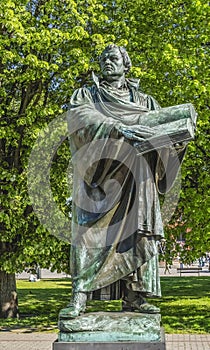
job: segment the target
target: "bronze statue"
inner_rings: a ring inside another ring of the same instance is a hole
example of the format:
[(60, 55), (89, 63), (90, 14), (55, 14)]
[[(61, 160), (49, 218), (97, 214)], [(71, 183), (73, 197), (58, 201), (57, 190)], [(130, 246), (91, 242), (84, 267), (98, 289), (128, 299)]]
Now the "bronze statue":
[(114, 45), (108, 45), (100, 56), (101, 77), (93, 76), (93, 85), (77, 89), (71, 98), (68, 116), (68, 126), (74, 173), (73, 184), (71, 263), (71, 272), (73, 280), (73, 297), (67, 308), (62, 310), (60, 316), (66, 318), (73, 318), (85, 311), (88, 295), (113, 284), (118, 288), (117, 297), (123, 298), (123, 309), (147, 313), (159, 313), (159, 308), (147, 302), (145, 298), (161, 296), (158, 262), (158, 251), (157, 242), (164, 237), (158, 192), (163, 194), (171, 188), (175, 179), (185, 153), (187, 141), (193, 138), (195, 115), (193, 108), (189, 104), (173, 107), (169, 112), (161, 108), (154, 98), (140, 91), (138, 80), (125, 78), (131, 66), (131, 61), (125, 49)]

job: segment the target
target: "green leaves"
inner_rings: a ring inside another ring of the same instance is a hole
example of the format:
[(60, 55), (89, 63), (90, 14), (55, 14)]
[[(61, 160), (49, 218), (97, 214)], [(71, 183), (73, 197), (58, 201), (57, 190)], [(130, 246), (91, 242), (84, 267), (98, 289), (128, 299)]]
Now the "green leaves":
[[(98, 56), (108, 43), (113, 42), (126, 47), (131, 57), (133, 64), (130, 76), (140, 78), (140, 85), (142, 90), (154, 96), (163, 107), (188, 102), (193, 103), (198, 114), (198, 127), (195, 141), (189, 144), (188, 151), (182, 167), (182, 189), (179, 207), (172, 223), (172, 227), (166, 228), (166, 235), (175, 239), (189, 227), (193, 230), (186, 234), (187, 245), (190, 245), (192, 254), (199, 255), (201, 250), (208, 250), (208, 227), (209, 155), (209, 65), (209, 27), (207, 21), (209, 10), (208, 1), (154, 1), (107, 1), (103, 4), (97, 0), (50, 0), (46, 1), (30, 0), (1, 1), (0, 26), (0, 185), (0, 225), (1, 241), (9, 244), (6, 250), (0, 249), (0, 265), (7, 271), (21, 269), (35, 261), (47, 267), (52, 259), (60, 269), (68, 267), (68, 245), (52, 236), (39, 222), (30, 203), (27, 186), (27, 168), (30, 154), (40, 132), (56, 117), (66, 110), (73, 90), (89, 81), (91, 70), (98, 71)], [(50, 172), (50, 180), (54, 200), (68, 221), (68, 213), (65, 204), (66, 198), (70, 196), (67, 179), (67, 171), (70, 156), (66, 140), (55, 152)], [(176, 225), (181, 215), (183, 225)]]

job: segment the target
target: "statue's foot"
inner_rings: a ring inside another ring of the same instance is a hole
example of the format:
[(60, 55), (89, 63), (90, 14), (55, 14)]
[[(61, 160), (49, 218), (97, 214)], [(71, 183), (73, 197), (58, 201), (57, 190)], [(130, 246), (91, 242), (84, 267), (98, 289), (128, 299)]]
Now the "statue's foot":
[(139, 300), (137, 300), (133, 302), (132, 301), (131, 306), (134, 312), (135, 311), (141, 313), (160, 313), (160, 308), (157, 307), (145, 301), (145, 302), (140, 304), (138, 301)]
[(140, 294), (134, 299), (134, 294), (131, 294), (131, 297), (125, 298), (123, 301), (123, 310), (139, 312), (140, 313), (160, 313), (160, 309), (157, 307), (147, 302)]
[(86, 293), (78, 292), (74, 294), (72, 299), (69, 305), (66, 306), (68, 307), (60, 310), (59, 317), (61, 319), (69, 319), (78, 317), (81, 313), (85, 311), (87, 298), (87, 294)]

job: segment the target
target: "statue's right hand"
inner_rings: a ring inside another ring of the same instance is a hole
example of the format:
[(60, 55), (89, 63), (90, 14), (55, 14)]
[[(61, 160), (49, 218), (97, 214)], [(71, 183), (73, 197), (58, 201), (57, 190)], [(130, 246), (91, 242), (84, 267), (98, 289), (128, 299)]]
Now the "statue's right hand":
[(131, 140), (142, 141), (149, 138), (155, 134), (155, 132), (149, 127), (148, 127), (141, 125), (131, 125), (131, 126), (124, 127), (126, 126), (121, 126), (119, 129), (122, 134), (128, 139)]

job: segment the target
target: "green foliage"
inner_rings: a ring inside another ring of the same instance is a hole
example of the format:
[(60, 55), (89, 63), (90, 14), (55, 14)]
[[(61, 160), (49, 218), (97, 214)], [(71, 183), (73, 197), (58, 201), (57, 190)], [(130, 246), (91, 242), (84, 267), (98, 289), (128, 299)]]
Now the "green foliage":
[[(141, 86), (144, 91), (154, 96), (162, 106), (166, 106), (189, 102), (193, 103), (198, 113), (198, 128), (195, 141), (191, 142), (182, 169), (183, 180), (180, 202), (174, 220), (173, 229), (167, 227), (166, 234), (170, 237), (168, 249), (174, 248), (174, 244), (170, 246), (180, 234), (186, 232), (186, 246), (191, 250), (184, 250), (183, 254), (196, 256), (209, 249), (209, 176), (209, 92), (209, 28), (207, 19), (209, 14), (209, 2), (204, 0), (170, 1), (124, 1), (120, 0), (103, 2), (96, 0), (42, 0), (1, 0), (0, 27), (0, 197), (0, 228), (1, 232), (0, 259), (1, 270), (10, 271), (17, 271), (36, 262), (45, 267), (52, 263), (55, 268), (68, 269), (68, 244), (52, 235), (39, 222), (34, 212), (27, 192), (27, 168), (29, 156), (39, 134), (53, 119), (66, 110), (72, 91), (79, 86), (89, 81), (91, 70), (98, 71), (97, 56), (106, 45), (111, 42), (126, 46), (134, 65), (130, 75), (141, 79)], [(66, 180), (66, 171), (70, 157), (67, 142), (55, 151), (50, 174), (53, 197), (61, 210), (65, 214), (65, 200), (72, 194)], [(176, 225), (179, 219), (182, 225)]]

